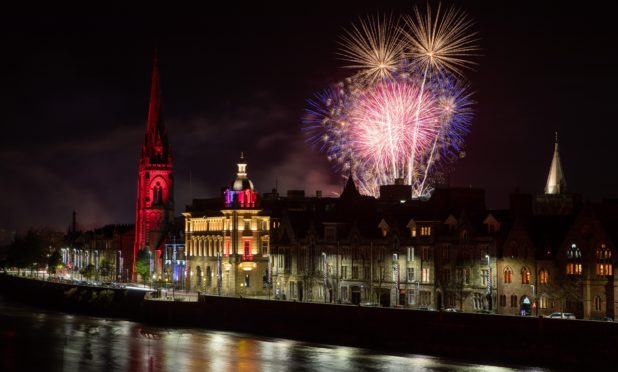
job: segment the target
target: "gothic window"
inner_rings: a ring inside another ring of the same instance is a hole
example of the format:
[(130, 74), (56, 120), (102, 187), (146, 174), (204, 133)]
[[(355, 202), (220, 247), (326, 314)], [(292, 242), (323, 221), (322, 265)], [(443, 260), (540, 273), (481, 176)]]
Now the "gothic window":
[(511, 294), (511, 307), (518, 307), (517, 297), (514, 293), (512, 296)]
[(566, 275), (582, 275), (581, 251), (574, 242), (567, 251), (567, 259), (568, 261), (566, 267)]
[(509, 267), (508, 267), (504, 269), (504, 283), (507, 284), (511, 283), (512, 281), (512, 275), (513, 273), (511, 268)]
[(602, 300), (600, 296), (596, 296), (594, 299), (594, 305), (595, 311), (601, 311), (602, 304)]
[(502, 307), (506, 307), (506, 295), (500, 295), (499, 300), (500, 306)]
[(549, 274), (547, 270), (545, 269), (541, 269), (539, 272), (539, 280), (540, 284), (548, 284)]
[(521, 269), (521, 278), (522, 284), (530, 284), (531, 282), (531, 274), (529, 270), (525, 267)]
[(596, 274), (599, 276), (609, 276), (613, 275), (613, 266), (611, 260), (611, 252), (603, 242), (596, 252)]
[(581, 251), (577, 246), (577, 245), (573, 243), (567, 252), (567, 258), (571, 260), (581, 259)]
[(465, 285), (469, 285), (470, 283), (470, 270), (469, 268), (465, 268), (463, 272), (464, 274), (464, 283)]

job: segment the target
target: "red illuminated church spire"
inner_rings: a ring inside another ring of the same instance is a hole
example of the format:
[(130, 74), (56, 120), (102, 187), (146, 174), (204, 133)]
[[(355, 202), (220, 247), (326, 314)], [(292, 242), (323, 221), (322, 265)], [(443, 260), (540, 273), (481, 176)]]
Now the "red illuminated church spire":
[(137, 252), (142, 249), (148, 249), (153, 259), (153, 269), (157, 272), (161, 271), (160, 258), (167, 232), (173, 221), (174, 207), (173, 190), (172, 161), (171, 148), (168, 142), (167, 133), (163, 121), (161, 110), (161, 95), (158, 56), (155, 52), (153, 67), (150, 98), (145, 138), (139, 160), (138, 171), (134, 257), (134, 263), (137, 256)]

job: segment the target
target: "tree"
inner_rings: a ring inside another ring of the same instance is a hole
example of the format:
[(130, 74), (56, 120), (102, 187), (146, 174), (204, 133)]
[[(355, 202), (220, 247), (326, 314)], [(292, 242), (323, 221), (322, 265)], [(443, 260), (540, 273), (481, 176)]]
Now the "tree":
[(140, 275), (145, 285), (148, 280), (150, 276), (150, 253), (147, 249), (143, 249), (138, 252), (135, 264), (135, 272)]
[(48, 273), (51, 274), (56, 274), (57, 269), (62, 268), (64, 265), (62, 261), (62, 257), (59, 251), (55, 250), (50, 256), (48, 260)]
[(47, 246), (42, 235), (43, 232), (32, 229), (22, 236), (18, 236), (14, 242), (10, 245), (8, 253), (8, 264), (19, 269), (26, 268), (32, 269), (39, 266), (45, 266), (48, 260), (47, 255)]
[(94, 265), (92, 264), (88, 264), (85, 268), (80, 271), (81, 274), (88, 279), (92, 279), (96, 274), (96, 269)]
[(103, 259), (100, 264), (99, 269), (99, 273), (101, 277), (105, 279), (105, 278), (109, 279), (114, 270), (114, 268), (112, 264), (107, 260)]

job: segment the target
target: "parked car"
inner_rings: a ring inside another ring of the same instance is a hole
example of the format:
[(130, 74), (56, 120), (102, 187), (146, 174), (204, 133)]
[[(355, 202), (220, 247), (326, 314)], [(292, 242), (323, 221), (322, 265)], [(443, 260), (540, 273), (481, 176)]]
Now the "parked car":
[(433, 311), (433, 308), (432, 308), (428, 306), (420, 306), (416, 309), (418, 310), (427, 311)]
[(555, 312), (545, 317), (548, 318), (569, 319), (576, 319), (575, 315), (573, 313), (569, 313)]
[(602, 321), (612, 322), (614, 321), (611, 317), (607, 316), (602, 316), (598, 317), (593, 317), (589, 320)]
[(450, 307), (452, 308), (446, 308), (445, 311), (448, 312), (458, 312), (460, 311), (456, 308)]

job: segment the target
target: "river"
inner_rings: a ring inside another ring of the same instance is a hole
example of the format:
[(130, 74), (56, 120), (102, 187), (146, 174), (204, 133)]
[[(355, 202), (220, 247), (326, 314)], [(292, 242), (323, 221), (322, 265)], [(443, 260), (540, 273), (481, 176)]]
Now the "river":
[(389, 354), (357, 348), (315, 344), (229, 332), (215, 331), (197, 328), (161, 328), (124, 320), (81, 316), (47, 311), (11, 302), (0, 298), (0, 371), (187, 371), (369, 371), (512, 371), (532, 368), (483, 365), (413, 354)]

